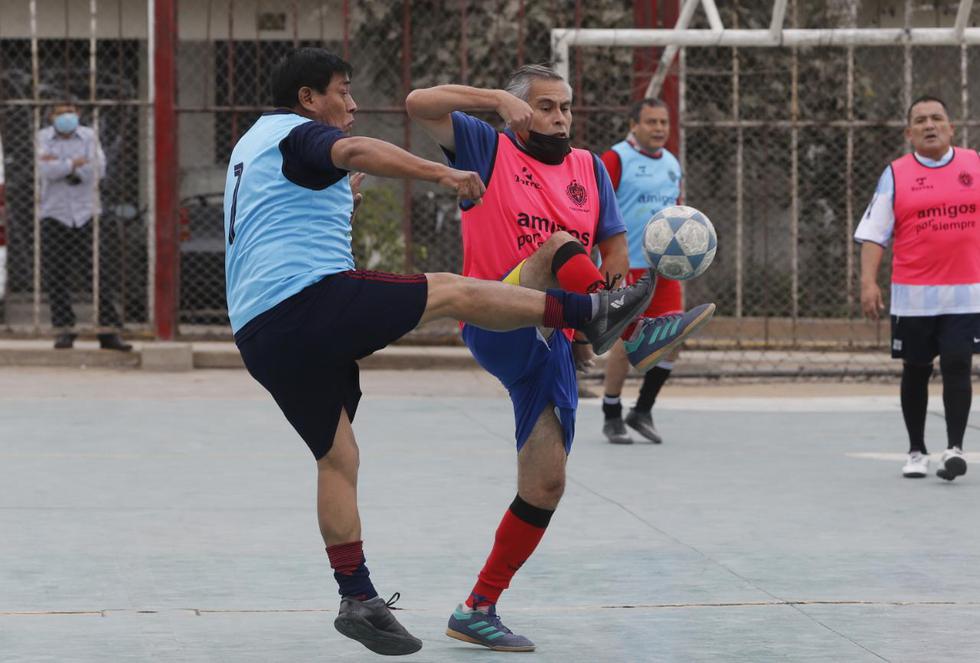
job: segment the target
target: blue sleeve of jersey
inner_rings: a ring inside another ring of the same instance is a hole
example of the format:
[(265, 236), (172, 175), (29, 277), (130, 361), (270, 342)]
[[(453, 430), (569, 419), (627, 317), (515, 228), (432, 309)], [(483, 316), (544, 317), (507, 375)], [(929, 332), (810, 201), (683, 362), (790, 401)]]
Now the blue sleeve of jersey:
[(282, 171), (285, 177), (298, 186), (315, 190), (322, 190), (334, 184), (348, 175), (348, 171), (336, 167), (331, 158), (331, 149), (336, 141), (347, 137), (340, 129), (314, 121), (295, 126), (279, 145), (283, 160)]
[(451, 114), (452, 119), (455, 145), (455, 152), (444, 149), (449, 165), (460, 170), (477, 172), (484, 183), (488, 185), (496, 152), (497, 142), (499, 134), (491, 125), (479, 119), (458, 111)]
[(599, 193), (599, 202), (600, 210), (595, 243), (597, 244), (615, 235), (626, 232), (626, 225), (618, 206), (610, 178), (604, 165), (598, 157), (593, 154), (597, 177), (597, 185)]

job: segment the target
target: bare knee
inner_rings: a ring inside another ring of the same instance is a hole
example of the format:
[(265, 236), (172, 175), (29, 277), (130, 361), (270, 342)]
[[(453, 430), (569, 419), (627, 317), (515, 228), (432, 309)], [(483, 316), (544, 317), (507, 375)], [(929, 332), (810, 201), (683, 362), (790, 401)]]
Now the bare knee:
[(552, 254), (559, 248), (570, 241), (579, 241), (578, 239), (566, 231), (557, 231), (551, 235), (547, 241), (541, 246), (541, 249), (547, 249)]
[(565, 487), (565, 478), (564, 471), (553, 473), (532, 477), (523, 486), (519, 487), (519, 495), (528, 503), (539, 508), (552, 509), (556, 508), (563, 495)]
[(356, 476), (360, 466), (359, 448), (351, 432), (349, 423), (342, 419), (338, 426), (338, 432), (331, 447), (324, 456), (316, 460), (319, 473), (338, 473), (350, 476)]
[(559, 286), (555, 277), (553, 264), (556, 254), (561, 247), (571, 242), (579, 243), (574, 236), (565, 231), (558, 231), (547, 240), (526, 260), (521, 272), (521, 286), (542, 290)]
[(459, 275), (448, 273), (426, 273), (428, 291), (425, 311), (420, 322), (424, 323), (434, 319), (445, 317), (454, 317), (457, 313), (458, 303), (465, 300), (471, 281)]

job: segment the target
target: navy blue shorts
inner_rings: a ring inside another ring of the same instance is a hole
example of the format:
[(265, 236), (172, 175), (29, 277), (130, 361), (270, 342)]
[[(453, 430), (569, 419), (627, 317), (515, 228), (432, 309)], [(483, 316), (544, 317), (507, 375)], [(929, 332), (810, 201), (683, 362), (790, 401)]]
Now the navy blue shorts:
[(570, 452), (575, 431), (575, 415), (578, 402), (577, 380), (570, 342), (562, 332), (555, 332), (546, 341), (536, 327), (523, 328), (507, 332), (489, 331), (467, 324), (463, 329), (462, 338), (479, 364), (497, 378), (507, 389), (513, 404), (516, 428), (516, 445), (518, 452), (523, 447), (539, 417), (546, 407), (553, 406), (563, 429), (566, 454)]
[(916, 364), (930, 364), (937, 355), (956, 355), (975, 354), (980, 352), (980, 313), (952, 314), (932, 316), (891, 316), (892, 357)]
[(424, 274), (399, 275), (374, 272), (348, 271), (327, 276), (253, 319), (234, 336), (248, 372), (269, 391), (290, 423), (308, 445), (315, 458), (322, 458), (331, 449), (342, 408), (353, 421), (361, 394), (357, 360), (385, 347), (417, 326), (426, 306), (428, 287)]

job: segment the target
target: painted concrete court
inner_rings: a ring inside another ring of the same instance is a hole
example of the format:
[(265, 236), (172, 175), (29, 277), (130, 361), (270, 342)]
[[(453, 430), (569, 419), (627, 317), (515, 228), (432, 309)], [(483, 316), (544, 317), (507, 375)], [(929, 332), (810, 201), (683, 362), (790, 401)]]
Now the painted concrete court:
[[(904, 480), (898, 475), (905, 442), (895, 385), (667, 386), (657, 419), (667, 443), (614, 448), (601, 441), (599, 403), (583, 402), (565, 498), (540, 549), (521, 571), (499, 607), (506, 623), (539, 644), (529, 661), (695, 661), (980, 661), (980, 421), (975, 415), (965, 441), (973, 469), (960, 481)], [(242, 371), (199, 371), (176, 375), (54, 369), (3, 369), (0, 383), (0, 662), (18, 661), (363, 661), (380, 659), (332, 629), (338, 600), (314, 522), (313, 463), (272, 402)], [(401, 592), (399, 619), (426, 643), (416, 661), (489, 661), (508, 656), (465, 646), (442, 635), (448, 614), (469, 589), (514, 490), (510, 405), (481, 372), (363, 372), (365, 397), (355, 425), (362, 449), (361, 495), (368, 563), (381, 593)], [(941, 451), (944, 421), (938, 413), (929, 417), (927, 435), (935, 459)]]

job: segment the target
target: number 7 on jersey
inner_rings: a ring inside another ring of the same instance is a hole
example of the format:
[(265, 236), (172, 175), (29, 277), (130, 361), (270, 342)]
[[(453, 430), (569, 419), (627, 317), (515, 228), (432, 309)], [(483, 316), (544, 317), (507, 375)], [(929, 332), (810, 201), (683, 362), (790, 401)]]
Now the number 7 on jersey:
[(232, 198), (232, 202), (230, 210), (229, 235), (228, 236), (229, 245), (233, 244), (235, 236), (235, 224), (237, 209), (237, 198), (242, 177), (244, 164), (241, 162), (234, 165), (234, 175), (236, 178), (236, 182)]

